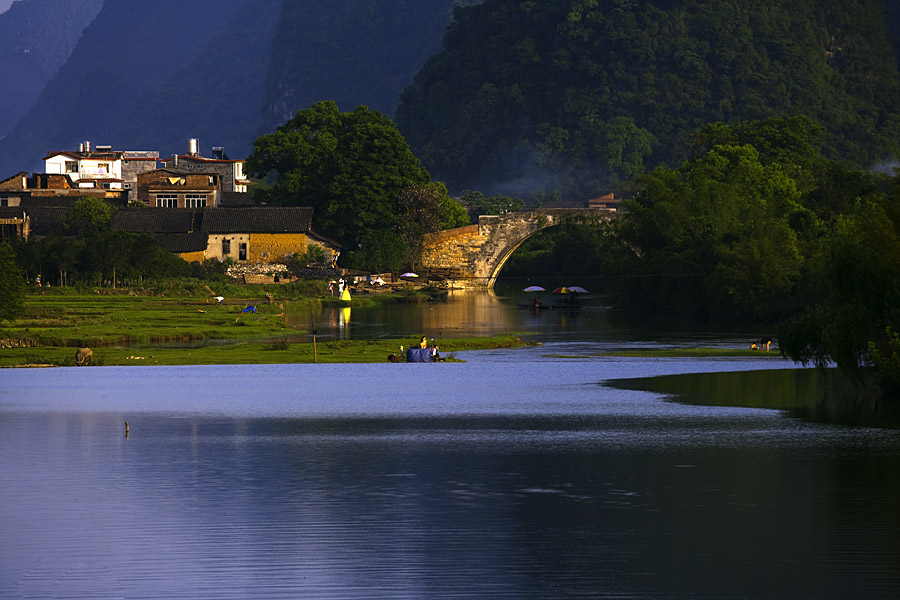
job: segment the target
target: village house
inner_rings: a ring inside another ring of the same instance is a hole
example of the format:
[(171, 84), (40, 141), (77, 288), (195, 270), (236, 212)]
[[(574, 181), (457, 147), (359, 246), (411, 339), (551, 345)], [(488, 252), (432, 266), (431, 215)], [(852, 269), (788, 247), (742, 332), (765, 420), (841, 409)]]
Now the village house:
[(587, 203), (587, 208), (610, 211), (614, 212), (617, 211), (621, 200), (620, 198), (615, 198), (614, 193), (609, 193), (600, 197), (589, 199)]
[(123, 190), (125, 202), (136, 201), (134, 190), (139, 174), (156, 168), (160, 153), (152, 151), (113, 151), (110, 146), (97, 146), (92, 151), (90, 141), (85, 141), (79, 145), (79, 151), (50, 151), (44, 159), (46, 175), (66, 175), (77, 189), (84, 190), (96, 189)]
[(265, 263), (285, 263), (295, 254), (304, 254), (310, 245), (319, 245), (328, 261), (340, 250), (338, 244), (311, 231), (312, 209), (307, 207), (251, 207), (217, 208), (207, 207), (202, 209), (174, 208), (163, 211), (140, 209), (121, 209), (114, 214), (112, 224), (114, 229), (135, 233), (151, 233), (158, 239), (161, 247), (189, 261), (232, 259), (236, 262)]
[(220, 175), (215, 172), (193, 172), (170, 168), (163, 168), (142, 173), (137, 176), (137, 197), (139, 202), (153, 208), (199, 208), (220, 206)]
[(213, 148), (213, 158), (200, 157), (197, 139), (190, 139), (187, 153), (159, 161), (158, 152), (113, 151), (110, 146), (97, 146), (92, 151), (90, 142), (83, 142), (77, 151), (48, 152), (44, 160), (46, 173), (18, 173), (0, 182), (0, 234), (1, 238), (40, 239), (61, 228), (66, 212), (74, 200), (85, 196), (101, 198), (117, 207), (111, 225), (114, 230), (153, 234), (163, 248), (189, 261), (217, 260), (256, 263), (286, 262), (295, 254), (304, 254), (311, 245), (321, 247), (326, 260), (331, 261), (338, 253), (340, 244), (311, 231), (312, 209), (307, 207), (267, 207), (254, 205), (243, 170), (244, 160), (229, 160), (222, 147)]
[(22, 209), (15, 207), (2, 206), (0, 209), (0, 242), (15, 239), (26, 239), (30, 234), (30, 219), (27, 213)]
[(246, 179), (244, 172), (244, 160), (235, 160), (227, 158), (223, 147), (212, 147), (213, 158), (207, 158), (199, 155), (199, 141), (195, 138), (188, 140), (188, 153), (161, 160), (165, 167), (187, 172), (218, 173), (221, 187), (221, 193), (247, 193), (250, 181)]
[(120, 186), (105, 187), (108, 181), (93, 180), (82, 186), (68, 174), (33, 173), (29, 175), (25, 172), (20, 172), (0, 182), (0, 206), (51, 205), (63, 205), (82, 197), (95, 197), (104, 199), (115, 205), (124, 205), (127, 201), (127, 191)]

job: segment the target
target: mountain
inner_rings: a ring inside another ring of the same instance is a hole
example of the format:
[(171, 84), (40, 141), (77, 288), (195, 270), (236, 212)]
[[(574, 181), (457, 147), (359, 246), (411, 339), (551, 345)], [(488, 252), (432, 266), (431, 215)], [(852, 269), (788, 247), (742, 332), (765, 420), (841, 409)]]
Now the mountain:
[(272, 61), (267, 81), (263, 130), (270, 131), (293, 116), (297, 110), (324, 99), (334, 100), (342, 111), (350, 111), (361, 104), (393, 116), (401, 92), (429, 57), (440, 49), (442, 36), (450, 20), (454, 4), (452, 0), (298, 0), (284, 3), (284, 12), (273, 42), (277, 59)]
[[(224, 146), (231, 157), (246, 157), (256, 136), (273, 130), (296, 112), (320, 100), (335, 100), (345, 112), (362, 104), (393, 115), (400, 93), (431, 54), (437, 51), (455, 0), (211, 0), (175, 1), (107, 0), (55, 76), (48, 82), (31, 108), (0, 143), (0, 174), (42, 169), (41, 160), (47, 150), (74, 149), (84, 140), (130, 150), (159, 150), (162, 156), (185, 151), (188, 138), (200, 138), (202, 153), (209, 155), (209, 146)], [(22, 0), (19, 4), (52, 0)]]
[(441, 50), (429, 60), (403, 94), (396, 122), (432, 175), (458, 190), (467, 188), (512, 195), (557, 192), (568, 198), (582, 199), (624, 187), (634, 176), (660, 164), (677, 165), (691, 154), (692, 137), (702, 124), (805, 114), (827, 127), (825, 155), (865, 169), (894, 154), (900, 134), (900, 78), (894, 46), (898, 11), (888, 0), (780, 1), (625, 0), (563, 1), (486, 0), (482, 5), (457, 8)]
[(102, 7), (104, 0), (19, 0), (0, 16), (0, 80), (7, 83), (0, 88), (0, 138), (6, 135), (36, 100), (44, 87), (68, 58), (79, 39), (83, 30), (94, 18)]

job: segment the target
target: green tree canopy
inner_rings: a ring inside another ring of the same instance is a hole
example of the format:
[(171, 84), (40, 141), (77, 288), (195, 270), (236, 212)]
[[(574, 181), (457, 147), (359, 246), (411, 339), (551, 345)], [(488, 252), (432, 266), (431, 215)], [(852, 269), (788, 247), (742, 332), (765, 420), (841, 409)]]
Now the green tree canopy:
[(104, 200), (94, 197), (83, 197), (74, 201), (67, 213), (63, 222), (66, 229), (87, 237), (91, 237), (109, 228), (114, 208)]
[(0, 242), (0, 320), (10, 321), (18, 317), (21, 312), (24, 302), (24, 278), (21, 270), (16, 262), (16, 256), (9, 244)]
[(462, 192), (459, 202), (467, 209), (469, 220), (474, 223), (480, 215), (500, 215), (510, 212), (514, 212), (523, 210), (525, 206), (524, 200), (501, 195), (488, 197), (479, 191), (471, 191), (467, 190)]
[[(716, 141), (691, 156), (693, 134), (706, 122), (735, 123), (804, 113), (826, 126), (821, 135), (784, 140), (776, 148), (797, 151), (784, 141), (819, 144), (825, 157), (866, 169), (892, 155), (900, 132), (900, 73), (888, 36), (898, 36), (885, 22), (881, 8), (893, 4), (885, 0), (842, 2), (760, 0), (756, 2), (685, 0), (560, 0), (556, 1), (486, 0), (456, 9), (441, 51), (428, 60), (402, 95), (396, 114), (399, 126), (427, 168), (452, 189), (509, 189), (509, 182), (527, 180), (527, 196), (560, 191), (565, 198), (582, 200), (611, 191), (622, 191), (634, 176), (662, 165), (672, 168), (721, 144), (754, 145), (766, 165), (770, 150), (754, 143), (750, 132)], [(803, 131), (769, 121), (767, 127), (793, 134)]]
[[(412, 186), (427, 186), (431, 184), (430, 174), (421, 166), (391, 118), (360, 105), (353, 112), (341, 113), (333, 101), (323, 101), (299, 112), (274, 133), (261, 136), (254, 144), (254, 150), (247, 160), (247, 172), (256, 177), (274, 176), (274, 184), (261, 194), (261, 199), (273, 204), (314, 207), (315, 229), (342, 242), (350, 251), (351, 259), (357, 266), (375, 268), (386, 266), (384, 257), (404, 253), (405, 249), (397, 247), (398, 239), (383, 240), (376, 244), (373, 237), (403, 230), (398, 197)], [(446, 189), (441, 186), (441, 204), (447, 204)]]
[(763, 315), (772, 308), (772, 300), (789, 294), (800, 277), (803, 258), (796, 233), (789, 224), (796, 214), (805, 214), (795, 181), (785, 174), (780, 164), (763, 165), (754, 146), (738, 145), (716, 145), (704, 156), (676, 170), (659, 168), (643, 179), (644, 188), (636, 198), (625, 203), (628, 213), (620, 229), (621, 243), (627, 250), (618, 266), (619, 272), (630, 276), (620, 280), (616, 291), (649, 306), (675, 308), (695, 313), (745, 317)]

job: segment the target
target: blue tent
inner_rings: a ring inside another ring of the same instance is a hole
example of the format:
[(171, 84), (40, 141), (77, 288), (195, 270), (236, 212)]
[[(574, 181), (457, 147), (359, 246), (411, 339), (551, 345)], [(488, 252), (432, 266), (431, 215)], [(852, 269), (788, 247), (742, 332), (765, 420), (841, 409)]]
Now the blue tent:
[(431, 348), (407, 348), (407, 362), (413, 363), (416, 362), (421, 362), (426, 363), (431, 362)]

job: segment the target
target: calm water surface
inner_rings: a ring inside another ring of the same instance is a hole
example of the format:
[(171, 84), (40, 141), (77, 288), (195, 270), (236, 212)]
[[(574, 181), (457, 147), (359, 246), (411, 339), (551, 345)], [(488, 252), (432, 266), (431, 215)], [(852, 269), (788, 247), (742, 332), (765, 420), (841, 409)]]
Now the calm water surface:
[(609, 380), (652, 375), (773, 368), (769, 361), (713, 360), (559, 359), (553, 355), (626, 343), (626, 335), (561, 334), (542, 347), (462, 354), (466, 364), (291, 365), (230, 367), (116, 367), (0, 370), (0, 598), (900, 598), (900, 431), (810, 423), (778, 410), (681, 405), (655, 393), (609, 387)]

